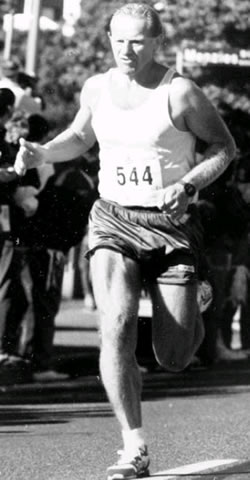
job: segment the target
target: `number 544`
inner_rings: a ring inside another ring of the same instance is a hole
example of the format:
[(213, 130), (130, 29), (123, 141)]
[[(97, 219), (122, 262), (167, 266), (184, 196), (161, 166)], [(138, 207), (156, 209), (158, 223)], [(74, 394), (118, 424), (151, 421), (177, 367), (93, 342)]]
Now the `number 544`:
[(117, 167), (117, 180), (120, 185), (125, 185), (126, 183), (131, 182), (137, 185), (141, 182), (145, 182), (149, 184), (150, 185), (152, 185), (153, 181), (150, 166), (146, 166), (143, 173), (139, 175), (136, 167), (134, 167), (128, 172), (129, 171), (124, 172), (124, 167)]

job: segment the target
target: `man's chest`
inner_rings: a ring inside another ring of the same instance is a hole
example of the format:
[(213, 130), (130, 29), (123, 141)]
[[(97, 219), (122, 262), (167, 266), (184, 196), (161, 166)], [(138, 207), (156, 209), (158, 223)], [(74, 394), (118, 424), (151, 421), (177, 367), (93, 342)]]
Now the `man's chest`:
[(110, 87), (110, 94), (113, 104), (120, 108), (125, 110), (132, 109), (136, 108), (142, 105), (149, 100), (152, 94), (152, 90), (147, 88), (142, 87), (138, 85), (121, 85), (113, 83)]

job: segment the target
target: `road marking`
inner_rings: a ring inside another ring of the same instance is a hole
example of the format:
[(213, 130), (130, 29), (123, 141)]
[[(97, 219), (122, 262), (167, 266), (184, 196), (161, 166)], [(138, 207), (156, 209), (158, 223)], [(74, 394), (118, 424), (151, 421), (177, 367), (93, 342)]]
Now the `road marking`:
[(157, 475), (184, 475), (198, 473), (215, 468), (220, 467), (238, 462), (238, 460), (236, 459), (219, 459), (215, 460), (212, 460), (200, 462), (193, 464), (189, 464), (179, 467), (172, 469), (167, 470), (165, 471), (157, 472)]
[(144, 480), (151, 480), (155, 477), (156, 480), (176, 480), (180, 478), (179, 476), (184, 476), (201, 473), (205, 471), (211, 471), (211, 474), (216, 474), (221, 468), (225, 466), (232, 465), (239, 462), (239, 459), (217, 459), (215, 460), (211, 460), (190, 464), (185, 465), (176, 468), (158, 472), (152, 473), (150, 477), (145, 477)]

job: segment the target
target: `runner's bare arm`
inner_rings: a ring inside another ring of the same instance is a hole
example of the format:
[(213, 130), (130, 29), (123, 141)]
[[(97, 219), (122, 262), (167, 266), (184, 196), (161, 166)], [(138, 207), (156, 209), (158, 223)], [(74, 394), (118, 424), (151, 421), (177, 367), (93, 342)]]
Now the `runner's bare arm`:
[(202, 140), (207, 144), (202, 163), (196, 166), (182, 178), (183, 180), (194, 184), (198, 190), (202, 189), (214, 181), (220, 176), (235, 157), (236, 150), (235, 143), (231, 135), (223, 121), (211, 103), (204, 94), (201, 89), (190, 80), (179, 77), (175, 79), (171, 88), (171, 96), (174, 100), (171, 105), (172, 109), (173, 120), (177, 127), (183, 130), (189, 130), (197, 137)]
[(14, 167), (17, 173), (21, 175), (25, 173), (26, 169), (37, 167), (45, 163), (54, 163), (64, 161), (68, 161), (73, 159), (89, 150), (95, 142), (95, 135), (91, 126), (91, 114), (89, 108), (81, 107), (74, 120), (71, 126), (52, 140), (43, 145), (29, 142), (23, 139), (20, 142), (20, 149), (17, 155)]

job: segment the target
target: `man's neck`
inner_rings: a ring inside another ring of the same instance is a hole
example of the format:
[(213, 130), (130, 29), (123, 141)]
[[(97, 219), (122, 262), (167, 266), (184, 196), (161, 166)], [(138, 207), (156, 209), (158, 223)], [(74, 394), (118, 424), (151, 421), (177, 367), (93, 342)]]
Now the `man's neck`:
[(136, 74), (135, 75), (131, 74), (132, 75), (126, 74), (122, 74), (129, 84), (133, 85), (138, 85), (145, 88), (155, 88), (161, 81), (167, 70), (168, 69), (164, 66), (155, 62), (151, 62), (153, 63), (149, 64), (143, 69)]

